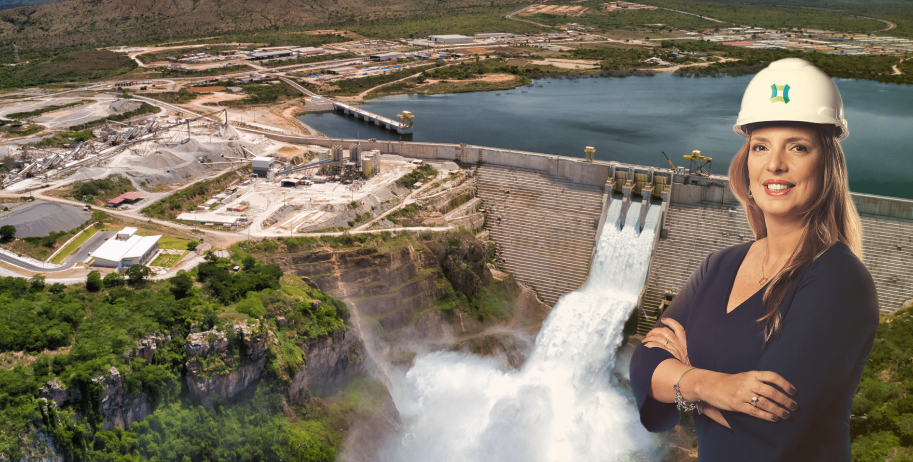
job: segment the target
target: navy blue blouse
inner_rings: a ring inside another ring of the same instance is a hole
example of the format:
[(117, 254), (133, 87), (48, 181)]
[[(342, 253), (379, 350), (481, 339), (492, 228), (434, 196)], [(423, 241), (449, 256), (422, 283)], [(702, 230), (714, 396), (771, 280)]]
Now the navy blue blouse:
[[(757, 462), (790, 461), (816, 462), (851, 461), (849, 423), (853, 397), (872, 346), (879, 321), (877, 295), (870, 273), (845, 244), (838, 242), (820, 256), (792, 283), (780, 309), (783, 322), (782, 333), (763, 346), (763, 324), (758, 322), (763, 308), (763, 289), (727, 314), (726, 309), (737, 271), (748, 252), (751, 243), (730, 247), (709, 255), (680, 291), (664, 314), (682, 324), (686, 331), (688, 354), (693, 367), (729, 374), (755, 370), (776, 372), (796, 387), (799, 410), (791, 413), (791, 419), (774, 422), (762, 420), (739, 412), (721, 411), (731, 430), (705, 416), (694, 413), (700, 462), (752, 461)], [(636, 349), (631, 361), (630, 376), (642, 423), (649, 431), (657, 432), (671, 429), (680, 419), (675, 404), (658, 402), (648, 395), (655, 367), (673, 355), (661, 348), (647, 348), (642, 345)]]

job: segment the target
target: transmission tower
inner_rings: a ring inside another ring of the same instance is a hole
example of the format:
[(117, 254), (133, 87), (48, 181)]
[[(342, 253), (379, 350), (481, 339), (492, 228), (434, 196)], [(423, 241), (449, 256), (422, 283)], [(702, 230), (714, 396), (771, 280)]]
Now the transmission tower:
[(14, 44), (13, 46), (14, 50), (14, 57), (15, 63), (18, 63), (19, 61), (18, 45)]

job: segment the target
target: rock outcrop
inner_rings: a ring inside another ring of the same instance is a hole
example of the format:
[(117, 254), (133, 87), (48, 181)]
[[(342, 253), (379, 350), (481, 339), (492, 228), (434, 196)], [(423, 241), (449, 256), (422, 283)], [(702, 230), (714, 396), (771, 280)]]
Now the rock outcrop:
[(299, 346), (306, 353), (306, 364), (296, 374), (288, 391), (290, 401), (294, 404), (299, 404), (307, 402), (311, 393), (323, 395), (331, 394), (344, 386), (354, 376), (365, 371), (366, 353), (364, 344), (355, 331), (340, 329), (334, 332), (332, 336), (322, 339), (310, 340)]
[(215, 330), (189, 334), (186, 339), (184, 348), (188, 358), (186, 380), (191, 395), (208, 409), (212, 408), (214, 398), (229, 400), (260, 378), (265, 367), (268, 331), (259, 325), (235, 325), (233, 335), (229, 336), (226, 332)]
[(151, 398), (145, 392), (130, 396), (125, 388), (119, 372), (116, 368), (111, 367), (106, 376), (94, 377), (93, 382), (101, 382), (103, 386), (100, 405), (100, 412), (103, 418), (103, 430), (109, 430), (115, 426), (124, 428), (135, 422), (143, 419), (153, 412), (153, 404)]
[(55, 378), (45, 384), (39, 391), (39, 397), (50, 401), (54, 401), (57, 406), (61, 407), (69, 403), (74, 403), (78, 401), (82, 398), (80, 391), (77, 389), (65, 389), (63, 384), (56, 378)]

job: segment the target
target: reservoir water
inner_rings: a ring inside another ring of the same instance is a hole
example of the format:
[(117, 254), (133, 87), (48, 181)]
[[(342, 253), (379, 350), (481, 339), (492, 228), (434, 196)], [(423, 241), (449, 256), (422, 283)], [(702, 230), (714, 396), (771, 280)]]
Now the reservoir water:
[[(752, 76), (708, 78), (687, 78), (662, 74), (652, 77), (557, 79), (538, 80), (530, 86), (507, 91), (436, 95), (399, 95), (372, 100), (362, 107), (392, 119), (402, 110), (415, 113), (415, 134), (407, 138), (340, 113), (317, 113), (300, 116), (302, 121), (330, 137), (352, 137), (470, 144), (569, 156), (583, 157), (584, 146), (595, 146), (597, 159), (661, 167), (669, 167), (660, 151), (665, 151), (677, 165), (684, 165), (682, 155), (697, 149), (714, 158), (713, 173), (727, 174), (730, 160), (745, 141), (731, 129), (739, 110), (742, 94)], [(913, 199), (913, 86), (881, 83), (863, 80), (835, 79), (845, 103), (850, 135), (842, 144), (846, 153), (851, 191)]]
[(662, 459), (664, 450), (657, 437), (643, 429), (631, 393), (617, 377), (627, 377), (627, 366), (616, 367), (616, 352), (623, 339), (623, 326), (634, 308), (645, 279), (660, 211), (658, 204), (649, 206), (642, 233), (636, 229), (641, 203), (632, 202), (623, 229), (620, 222), (621, 199), (610, 205), (603, 231), (598, 241), (588, 280), (583, 287), (559, 299), (541, 328), (529, 357), (520, 370), (504, 372), (495, 359), (451, 352), (438, 352), (420, 356), (406, 375), (390, 376), (390, 391), (403, 421), (405, 436), (389, 443), (376, 460), (392, 462), (471, 462), (653, 461)]

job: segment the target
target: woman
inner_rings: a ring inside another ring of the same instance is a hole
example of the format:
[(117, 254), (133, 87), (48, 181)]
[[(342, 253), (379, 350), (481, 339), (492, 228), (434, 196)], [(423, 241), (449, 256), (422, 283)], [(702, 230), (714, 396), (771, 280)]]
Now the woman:
[(832, 80), (805, 60), (790, 58), (774, 62), (749, 82), (734, 130), (748, 140), (730, 165), (730, 186), (745, 208), (757, 241), (713, 252), (687, 281), (661, 319), (636, 350), (631, 363), (631, 380), (643, 424), (649, 431), (668, 431), (679, 419), (679, 410), (693, 409), (700, 461), (850, 461), (849, 423), (852, 400), (878, 326), (878, 302), (872, 278), (861, 261), (861, 225), (848, 191), (845, 163), (839, 141), (848, 135), (840, 94)]

